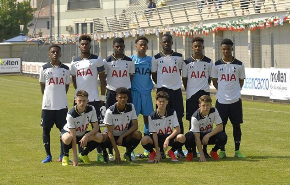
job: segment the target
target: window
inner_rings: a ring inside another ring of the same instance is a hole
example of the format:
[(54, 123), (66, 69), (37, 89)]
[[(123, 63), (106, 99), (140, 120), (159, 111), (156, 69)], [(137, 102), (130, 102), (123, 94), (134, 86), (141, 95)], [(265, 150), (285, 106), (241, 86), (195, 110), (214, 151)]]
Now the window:
[(82, 30), (82, 34), (87, 34), (87, 23), (83, 23), (81, 24), (82, 28), (81, 27)]
[(68, 10), (81, 9), (98, 8), (100, 8), (100, 0), (68, 0)]
[(93, 23), (90, 23), (90, 33), (94, 33)]
[(78, 34), (79, 34), (79, 23), (76, 23), (75, 26), (75, 33)]

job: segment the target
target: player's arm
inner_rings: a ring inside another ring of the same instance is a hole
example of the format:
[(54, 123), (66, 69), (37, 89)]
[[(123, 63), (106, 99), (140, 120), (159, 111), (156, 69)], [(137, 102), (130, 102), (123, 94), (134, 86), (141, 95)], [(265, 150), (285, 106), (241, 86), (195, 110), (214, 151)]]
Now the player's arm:
[(130, 82), (132, 82), (134, 75), (134, 73), (130, 74)]
[(157, 72), (153, 72), (151, 73), (152, 75), (152, 79), (156, 85), (157, 83)]
[(156, 162), (160, 162), (161, 158), (161, 155), (158, 143), (158, 136), (156, 132), (152, 133), (153, 135), (153, 140), (154, 146), (156, 150)]
[(170, 140), (172, 139), (180, 133), (180, 127), (178, 124), (177, 128), (176, 126), (174, 130), (165, 140), (163, 146), (164, 150), (166, 150), (169, 145)]
[(69, 88), (69, 84), (66, 84), (65, 89), (66, 87), (66, 94), (68, 92)]
[(40, 85), (42, 96), (44, 93), (45, 87), (45, 83), (41, 82), (40, 81)]
[(213, 136), (222, 131), (223, 131), (223, 123), (218, 124), (215, 128), (216, 129), (214, 129), (203, 137), (202, 143), (205, 145), (209, 144), (208, 143), (209, 138)]
[(239, 79), (239, 81), (241, 89), (242, 89), (242, 88), (244, 84), (244, 79)]
[[(106, 84), (107, 86), (106, 81), (106, 75), (105, 71), (103, 71), (99, 73), (99, 77), (101, 85), (100, 87), (101, 91), (101, 97), (105, 97), (106, 91)], [(101, 98), (100, 102), (101, 101), (100, 105), (101, 107), (104, 103), (105, 99), (103, 99)]]
[(182, 79), (183, 85), (186, 91), (187, 87), (187, 82), (188, 78), (187, 77), (183, 77)]
[(77, 89), (76, 78), (76, 76), (74, 75), (72, 75), (72, 80), (73, 86), (76, 90)]
[(206, 159), (203, 152), (202, 147), (202, 143), (200, 139), (200, 134), (201, 133), (197, 132), (192, 133), (194, 134), (195, 140), (196, 145), (200, 154), (200, 160), (198, 161), (203, 162), (207, 161), (206, 160)]
[(120, 136), (117, 142), (117, 144), (121, 145), (123, 140), (123, 138), (124, 138), (129, 135), (131, 134), (138, 129), (138, 123), (137, 119), (132, 119), (134, 120), (131, 120), (132, 125), (131, 126), (129, 129)]
[(120, 158), (120, 154), (117, 146), (116, 143), (113, 133), (113, 125), (107, 125), (108, 137), (109, 137), (113, 148), (115, 152), (115, 160), (117, 164), (119, 163), (121, 159)]
[(217, 91), (218, 89), (218, 84), (217, 80), (219, 79), (216, 78), (212, 78), (213, 85), (216, 89)]
[(99, 130), (99, 126), (98, 122), (94, 122), (93, 124), (92, 122), (92, 128), (93, 126), (92, 130), (85, 134), (80, 141), (80, 145), (84, 148), (87, 144), (88, 141), (93, 140), (89, 138), (92, 137), (90, 136), (96, 135)]
[(77, 146), (76, 139), (76, 132), (75, 128), (70, 128), (70, 133), (72, 137), (72, 143), (73, 159), (73, 165), (76, 166), (78, 165), (78, 160), (77, 149), (76, 144)]

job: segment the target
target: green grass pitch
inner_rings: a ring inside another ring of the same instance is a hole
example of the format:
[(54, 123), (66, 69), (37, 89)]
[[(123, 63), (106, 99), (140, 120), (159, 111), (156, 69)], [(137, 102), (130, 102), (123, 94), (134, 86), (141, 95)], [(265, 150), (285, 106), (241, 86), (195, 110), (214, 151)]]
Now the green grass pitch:
[[(90, 152), (91, 165), (81, 165), (77, 167), (70, 166), (64, 167), (57, 161), (59, 153), (59, 132), (55, 126), (51, 131), (51, 148), (54, 161), (45, 165), (40, 162), (46, 157), (42, 141), (42, 129), (40, 125), (40, 118), (42, 97), (38, 80), (33, 78), (21, 76), (0, 75), (0, 149), (0, 184), (48, 184), (52, 185), (63, 184), (119, 184), (214, 184), (250, 184), (290, 184), (290, 128), (289, 124), (290, 108), (289, 104), (267, 103), (263, 102), (243, 101), (244, 113), (244, 123), (242, 127), (242, 139), (241, 150), (246, 157), (245, 159), (234, 158), (234, 144), (232, 134), (232, 127), (229, 122), (227, 126), (228, 142), (226, 146), (228, 158), (217, 161), (209, 160), (201, 164), (197, 159), (189, 163), (182, 160), (176, 164), (167, 159), (158, 164), (148, 164), (146, 159), (140, 159), (136, 162), (130, 163), (123, 162), (119, 165), (113, 164), (100, 164), (96, 162), (96, 151)], [(72, 84), (68, 93), (69, 107), (72, 107), (73, 91)], [(139, 115), (139, 130), (143, 129), (142, 115)], [(143, 152), (142, 146), (138, 146), (135, 153)], [(188, 122), (184, 120), (184, 127), (188, 129)], [(121, 155), (125, 152), (121, 148)]]

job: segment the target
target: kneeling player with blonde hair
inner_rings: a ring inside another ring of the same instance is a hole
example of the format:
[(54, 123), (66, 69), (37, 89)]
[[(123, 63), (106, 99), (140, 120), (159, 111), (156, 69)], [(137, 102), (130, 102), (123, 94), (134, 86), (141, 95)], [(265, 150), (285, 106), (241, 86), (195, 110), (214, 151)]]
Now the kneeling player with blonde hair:
[[(182, 147), (186, 140), (185, 136), (182, 134), (180, 134), (180, 128), (176, 113), (173, 109), (167, 109), (168, 102), (169, 96), (165, 91), (159, 91), (156, 95), (156, 100), (157, 110), (152, 113), (149, 117), (148, 122), (150, 136), (147, 135), (142, 138), (141, 143), (144, 148), (150, 152), (149, 162), (154, 162), (155, 158), (158, 163), (161, 159), (160, 147), (164, 149), (164, 152), (169, 146), (173, 146), (168, 152), (169, 157), (170, 155), (171, 160), (175, 162), (178, 161), (174, 153), (177, 149)], [(153, 150), (154, 147), (156, 151)]]
[[(76, 145), (78, 142), (82, 146), (80, 147), (85, 148), (79, 155), (80, 160), (86, 164), (90, 164), (90, 161), (88, 157), (88, 153), (97, 147), (98, 143), (102, 142), (103, 138), (102, 134), (98, 132), (99, 128), (96, 112), (94, 107), (88, 104), (88, 93), (83, 90), (79, 90), (76, 94), (76, 105), (68, 112), (67, 117), (67, 122), (61, 132), (61, 138), (64, 144), (64, 156), (62, 160), (62, 165), (67, 166), (69, 162), (69, 149), (73, 149), (73, 165), (78, 167), (78, 159)], [(91, 123), (93, 128), (91, 131), (87, 131), (90, 123)]]

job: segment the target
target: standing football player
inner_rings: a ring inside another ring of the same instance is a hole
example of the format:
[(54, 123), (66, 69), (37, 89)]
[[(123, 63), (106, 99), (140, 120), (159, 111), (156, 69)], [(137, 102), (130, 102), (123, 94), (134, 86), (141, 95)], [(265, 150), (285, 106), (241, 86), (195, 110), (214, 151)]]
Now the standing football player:
[[(141, 112), (142, 116), (143, 114), (144, 126), (143, 132), (145, 136), (149, 134), (148, 125), (148, 117), (153, 111), (153, 105), (152, 101), (151, 92), (153, 88), (153, 83), (151, 77), (152, 57), (146, 55), (146, 52), (148, 48), (148, 39), (143, 36), (139, 36), (135, 41), (135, 45), (137, 52), (137, 53), (131, 56), (132, 60), (134, 61), (135, 67), (135, 73), (132, 80), (132, 88), (131, 90), (133, 103), (136, 110), (137, 117)], [(148, 156), (149, 152), (145, 150), (143, 155)], [(131, 156), (134, 157), (134, 155)]]
[[(120, 87), (124, 87), (128, 89), (129, 93), (128, 94), (128, 103), (132, 103), (131, 88), (131, 81), (135, 72), (134, 62), (133, 62), (131, 58), (130, 58), (124, 54), (124, 47), (125, 49), (124, 40), (121, 38), (115, 38), (113, 41), (113, 49), (114, 53), (106, 58), (106, 60), (104, 60), (105, 72), (107, 76), (107, 86), (106, 109), (108, 109), (108, 108), (116, 103), (116, 89)], [(110, 161), (114, 161), (112, 150), (112, 148), (109, 148), (109, 159)]]
[[(61, 50), (60, 46), (52, 44), (49, 48), (49, 57), (51, 61), (42, 66), (40, 73), (39, 79), (42, 95), (43, 93), (41, 124), (43, 128), (43, 142), (44, 146), (47, 156), (42, 162), (43, 163), (52, 162), (52, 157), (50, 147), (50, 135), (51, 129), (55, 123), (56, 126), (60, 131), (66, 123), (66, 116), (68, 109), (67, 97), (66, 94), (69, 88), (70, 80), (69, 67), (61, 63), (59, 59), (61, 56)], [(60, 139), (61, 147), (59, 161), (61, 162), (63, 155), (62, 146), (62, 142)]]
[[(243, 122), (243, 116), (241, 96), (241, 89), (244, 83), (245, 75), (245, 68), (243, 63), (232, 56), (233, 46), (233, 42), (229, 39), (224, 39), (221, 43), (222, 58), (214, 63), (211, 74), (212, 80), (214, 86), (217, 90), (216, 99), (216, 107), (222, 119), (224, 127), (224, 133), (225, 131), (225, 127), (229, 118), (231, 122), (233, 127), (233, 133), (235, 145), (235, 157), (243, 158), (245, 157), (240, 151), (240, 145), (242, 132), (241, 131), (241, 125)], [(219, 154), (219, 157), (222, 158), (226, 157), (225, 147), (223, 146)]]
[[(203, 38), (199, 37), (194, 37), (192, 40), (192, 48), (193, 54), (188, 58), (184, 62), (182, 68), (182, 79), (184, 87), (186, 90), (186, 119), (190, 122), (192, 114), (199, 108), (199, 98), (203, 95), (210, 95), (210, 91), (209, 85), (211, 80), (210, 75), (213, 62), (210, 58), (204, 56), (203, 52), (204, 46), (204, 42)], [(206, 145), (203, 146), (203, 152), (208, 159), (210, 157), (207, 152)], [(197, 149), (193, 148), (193, 156), (196, 157), (196, 150)]]
[[(169, 99), (168, 108), (176, 110), (178, 121), (180, 126), (181, 134), (185, 133), (184, 132), (182, 118), (184, 114), (183, 100), (181, 88), (182, 84), (181, 79), (181, 72), (183, 61), (182, 54), (173, 51), (172, 48), (173, 43), (171, 34), (164, 34), (161, 39), (161, 45), (163, 50), (152, 58), (152, 77), (153, 81), (157, 84), (157, 93), (160, 91), (164, 91), (168, 93)], [(183, 153), (182, 148), (178, 148), (178, 157), (183, 158), (185, 157)], [(161, 151), (162, 158), (165, 158), (164, 151)]]

